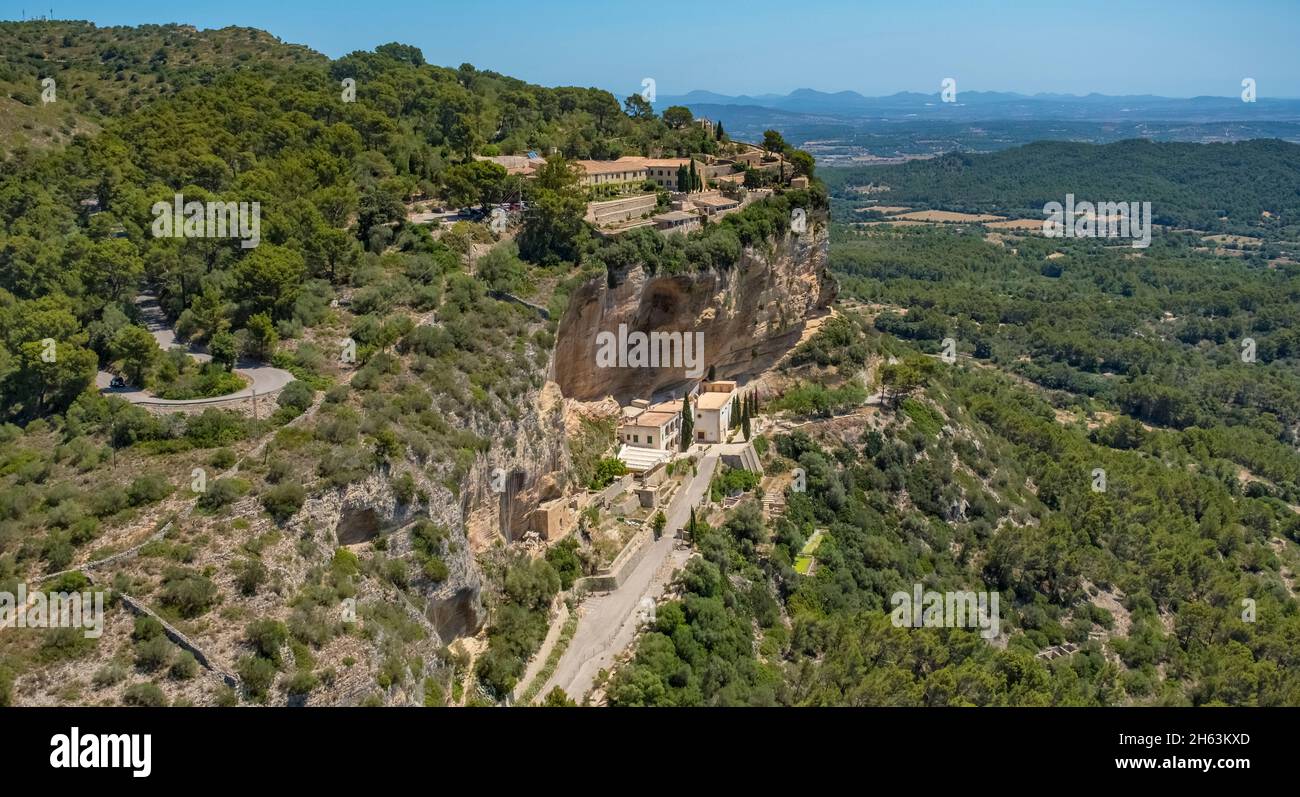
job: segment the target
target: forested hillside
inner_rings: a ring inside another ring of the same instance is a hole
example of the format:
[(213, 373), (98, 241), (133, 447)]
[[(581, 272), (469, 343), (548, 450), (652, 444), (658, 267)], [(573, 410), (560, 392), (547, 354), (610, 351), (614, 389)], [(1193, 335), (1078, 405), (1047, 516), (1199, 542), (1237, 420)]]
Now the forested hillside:
[[(264, 31), (238, 27), (201, 31), (181, 25), (98, 28), (88, 22), (0, 22), (0, 52), (6, 53), (0, 71), (0, 156), (22, 147), (40, 149), (67, 143), (75, 133), (97, 130), (102, 120), (128, 112), (185, 87), (205, 83), (234, 70), (265, 71), (295, 63), (324, 63), (325, 57), (304, 47), (284, 44)], [(54, 102), (42, 102), (42, 79), (55, 78)]]
[[(673, 130), (657, 119), (628, 117), (608, 92), (584, 89), (543, 89), (465, 65), (456, 70), (427, 66), (414, 48), (393, 45), (342, 59), (232, 72), (115, 119), (97, 136), (79, 139), (60, 153), (11, 157), (0, 172), (0, 287), (7, 291), (0, 369), (9, 413), (23, 418), (66, 408), (88, 379), (91, 351), (103, 362), (110, 360), (109, 342), (129, 317), (142, 278), (157, 286), (167, 316), (182, 319), (182, 332), (204, 341), (226, 328), (238, 333), (252, 316), (266, 315), (284, 338), (319, 318), (335, 287), (374, 269), (378, 257), (400, 234), (410, 237), (399, 249), (428, 248), (416, 226), (404, 228), (406, 199), (449, 195), (472, 203), (505, 196), (512, 190), (503, 168), (467, 160), (472, 153), (554, 149), (570, 157), (609, 157), (626, 152), (682, 153), (711, 146), (711, 138), (696, 129)], [(264, 245), (244, 251), (236, 241), (194, 241), (152, 237), (150, 205), (180, 192), (190, 198), (261, 202)], [(575, 178), (557, 157), (551, 173), (537, 184), (552, 189), (536, 224), (520, 241), (534, 260), (577, 260), (583, 206), (565, 191)], [(22, 346), (49, 336), (68, 347), (57, 368), (41, 373), (25, 366)], [(344, 76), (357, 80), (357, 102), (342, 102), (339, 84)], [(68, 34), (74, 43), (81, 41), (75, 27)], [(93, 215), (82, 200), (97, 202)]]
[[(7, 24), (3, 67), (22, 103), (47, 69), (61, 82), (50, 112), (94, 121), (62, 147), (43, 147), (34, 128), (0, 165), (0, 449), (0, 592), (24, 583), (81, 588), (90, 572), (110, 595), (113, 632), (95, 641), (72, 633), (5, 632), (0, 638), (0, 703), (448, 702), (486, 699), (460, 690), (470, 665), (444, 649), (456, 631), (475, 631), (480, 571), (458, 522), (467, 473), (489, 450), (543, 435), (534, 406), (572, 286), (645, 254), (666, 272), (727, 267), (742, 246), (788, 229), (791, 202), (826, 207), (820, 187), (759, 203), (689, 238), (604, 241), (589, 234), (573, 159), (711, 152), (720, 144), (700, 125), (669, 124), (644, 107), (596, 89), (540, 87), (465, 64), (455, 69), (428, 65), (418, 49), (395, 43), (333, 61), (255, 31), (192, 32), (182, 28), (101, 29), (75, 23)], [(484, 600), (505, 602), (483, 670), (487, 687), (507, 689), (540, 639), (533, 638), (558, 581), (549, 563), (502, 551), (485, 569)], [(180, 193), (186, 200), (260, 203), (260, 243), (246, 249), (238, 238), (155, 237), (151, 207)], [(167, 399), (215, 398), (241, 385), (233, 367), (245, 361), (289, 372), (294, 381), (248, 408), (157, 414), (96, 388), (96, 377), (120, 376)], [(127, 594), (232, 664), (240, 689), (208, 689), (190, 656), (143, 617), (133, 630)], [(483, 206), (509, 199), (530, 206), (504, 237), (482, 220), (438, 229), (407, 220), (413, 205)], [(335, 523), (345, 493), (386, 510), (401, 532), (379, 536), (361, 555), (336, 546)], [(473, 155), (520, 154), (546, 152), (548, 164), (527, 182)], [(161, 324), (204, 358), (157, 348), (149, 323)], [(550, 310), (549, 320), (530, 307), (488, 295), (506, 289)], [(435, 594), (449, 606), (438, 630), (427, 620)], [(354, 600), (356, 617), (339, 620), (339, 605)]]
[[(774, 194), (684, 237), (641, 228), (610, 239), (593, 235), (573, 159), (708, 154), (724, 145), (703, 127), (597, 89), (540, 87), (470, 65), (431, 66), (417, 48), (395, 43), (332, 60), (259, 31), (34, 23), (0, 25), (0, 102), (17, 109), (0, 172), (0, 586), (107, 590), (111, 620), (103, 637), (15, 628), (0, 634), (0, 705), (493, 704), (509, 698), (546, 636), (557, 594), (591, 571), (578, 530), (551, 548), (469, 540), (463, 510), (490, 452), (523, 451), (551, 481), (536, 491), (608, 484), (615, 421), (566, 416), (564, 398), (546, 384), (562, 314), (579, 285), (643, 273), (676, 276), (733, 268), (745, 250), (756, 274), (798, 208), (826, 211), (824, 184)], [(1162, 232), (1146, 250), (961, 226), (834, 226), (831, 253), (843, 300), (776, 369), (753, 377), (740, 431), (764, 462), (764, 475), (722, 466), (687, 530), (691, 558), (621, 664), (598, 680), (611, 705), (1300, 705), (1300, 453), (1300, 269), (1285, 256), (1300, 229), (1300, 147), (1272, 141), (1200, 146), (1132, 141), (1105, 146), (1054, 143), (827, 175), (840, 205), (875, 201), (1039, 217), (1045, 201), (1151, 201), (1158, 225), (1261, 236), (1266, 245), (1233, 258), (1204, 245), (1203, 233)], [(988, 640), (968, 628), (901, 628), (890, 622), (891, 594), (924, 589), (994, 591), (1002, 600), (1002, 632)], [(185, 199), (260, 203), (260, 239), (155, 237), (153, 204)], [(178, 401), (217, 398), (242, 385), (237, 362), (283, 371), (291, 382), (250, 408), (154, 413), (97, 387), (113, 377)], [(526, 203), (507, 231), (478, 220), (431, 226), (412, 218), (432, 205), (477, 209)], [(531, 152), (548, 160), (528, 181), (476, 156)], [(231, 669), (202, 668), (172, 629)], [(59, 81), (59, 101), (42, 105), (39, 80), (49, 72)], [(710, 312), (732, 312), (736, 297), (711, 294)], [(188, 349), (161, 350), (154, 335), (174, 333)]]
[[(735, 514), (694, 528), (700, 552), (641, 639), (634, 657), (609, 679), (609, 700), (617, 705), (1296, 705), (1300, 700), (1300, 611), (1294, 578), (1300, 565), (1300, 458), (1296, 446), (1299, 366), (1288, 322), (1300, 297), (1300, 273), (1196, 252), (1193, 238), (1171, 237), (1137, 257), (1089, 242), (1003, 241), (953, 229), (839, 230), (831, 254), (847, 300), (837, 318), (793, 355), (780, 390), (763, 407), (796, 425), (776, 425), (758, 439), (769, 472), (788, 480), (796, 466), (806, 474), (806, 492), (783, 488), (788, 506), (779, 518), (765, 518), (753, 489)], [(898, 627), (890, 620), (891, 596), (916, 584), (928, 590), (993, 590), (1001, 596), (1002, 636), (990, 645), (975, 629)], [(1257, 342), (1256, 359), (1243, 362), (1241, 340)], [(956, 360), (939, 358), (946, 337), (956, 342)]]
[(1142, 139), (1099, 145), (1046, 140), (990, 154), (952, 153), (895, 166), (825, 170), (823, 177), (838, 196), (860, 198), (849, 190), (856, 186), (887, 186), (889, 190), (874, 196), (888, 204), (909, 204), (956, 211), (1001, 213), (1041, 219), (1045, 202), (1064, 202), (1067, 192), (1075, 195), (1077, 201), (1101, 202), (1150, 201), (1155, 224), (1214, 232), (1233, 232), (1296, 241), (1300, 236), (1300, 146), (1276, 140), (1255, 140), (1224, 144), (1159, 143)]

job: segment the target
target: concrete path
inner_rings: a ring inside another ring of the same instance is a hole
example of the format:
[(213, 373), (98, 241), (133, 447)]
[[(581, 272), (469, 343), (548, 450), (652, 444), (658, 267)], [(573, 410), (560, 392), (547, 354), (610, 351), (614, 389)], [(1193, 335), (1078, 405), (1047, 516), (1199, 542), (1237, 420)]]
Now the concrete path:
[(691, 549), (679, 545), (675, 532), (688, 523), (691, 507), (699, 504), (705, 495), (718, 461), (717, 453), (707, 453), (698, 463), (697, 474), (688, 485), (678, 491), (666, 513), (668, 522), (661, 540), (649, 542), (650, 548), (616, 591), (591, 596), (578, 607), (579, 621), (573, 638), (559, 662), (555, 672), (538, 694), (544, 695), (558, 685), (573, 699), (580, 701), (590, 689), (599, 670), (609, 668), (617, 656), (633, 642), (637, 628), (637, 609), (642, 599), (648, 597), (657, 600), (663, 593), (674, 571), (684, 565), (691, 555)]
[[(244, 378), (247, 384), (242, 390), (221, 396), (182, 400), (159, 399), (149, 391), (139, 387), (129, 386), (118, 388), (110, 387), (114, 374), (101, 370), (96, 374), (96, 385), (102, 394), (117, 396), (131, 403), (147, 403), (151, 405), (184, 407), (270, 394), (281, 389), (295, 378), (290, 372), (257, 361), (242, 359), (237, 362), (233, 371)], [(137, 297), (136, 302), (146, 329), (152, 334), (162, 350), (167, 351), (174, 347), (185, 347), (189, 356), (200, 362), (208, 362), (212, 357), (201, 348), (192, 345), (187, 347), (178, 341), (174, 329), (168, 324), (155, 296), (146, 293)]]

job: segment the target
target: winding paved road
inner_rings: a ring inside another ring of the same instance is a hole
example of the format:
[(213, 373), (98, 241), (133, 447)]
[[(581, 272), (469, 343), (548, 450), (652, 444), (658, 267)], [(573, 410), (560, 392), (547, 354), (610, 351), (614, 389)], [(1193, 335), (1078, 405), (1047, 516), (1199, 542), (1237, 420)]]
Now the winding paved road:
[(719, 458), (717, 453), (710, 451), (701, 458), (696, 475), (689, 484), (679, 490), (666, 514), (668, 522), (661, 540), (649, 542), (649, 549), (616, 591), (590, 596), (578, 607), (579, 620), (574, 636), (561, 658), (554, 673), (538, 694), (543, 697), (555, 686), (561, 687), (571, 698), (580, 701), (590, 689), (599, 670), (609, 668), (616, 657), (632, 643), (637, 631), (637, 608), (644, 597), (656, 600), (661, 596), (674, 571), (684, 565), (691, 555), (691, 549), (677, 546), (676, 532), (688, 522), (691, 507), (699, 504), (708, 487)]
[[(236, 392), (220, 396), (180, 400), (159, 399), (145, 389), (131, 386), (116, 388), (110, 387), (114, 374), (101, 370), (96, 374), (96, 384), (102, 394), (117, 396), (132, 403), (147, 403), (153, 406), (168, 407), (188, 407), (271, 394), (281, 389), (295, 378), (290, 372), (256, 361), (241, 359), (233, 370), (247, 381), (246, 387)], [(174, 347), (185, 347), (189, 356), (200, 362), (211, 361), (211, 356), (198, 347), (185, 345), (178, 341), (173, 328), (168, 324), (155, 296), (146, 293), (137, 297), (136, 302), (146, 327), (154, 337), (161, 349), (167, 351)]]

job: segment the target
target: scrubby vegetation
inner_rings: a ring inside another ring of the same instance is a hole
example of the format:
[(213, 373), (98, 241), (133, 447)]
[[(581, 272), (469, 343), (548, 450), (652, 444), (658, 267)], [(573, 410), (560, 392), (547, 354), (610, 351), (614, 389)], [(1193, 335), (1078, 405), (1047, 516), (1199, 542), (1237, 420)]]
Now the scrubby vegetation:
[[(609, 700), (615, 705), (1297, 705), (1300, 691), (1295, 668), (1300, 615), (1293, 582), (1300, 562), (1295, 467), (1297, 371), (1284, 318), (1296, 308), (1295, 271), (1197, 251), (1195, 239), (1170, 235), (1137, 258), (1096, 244), (1019, 238), (1012, 247), (974, 232), (899, 229), (836, 233), (832, 255), (850, 304), (870, 303), (827, 325), (790, 358), (785, 392), (764, 406), (813, 423), (774, 437), (764, 456), (770, 473), (802, 469), (806, 491), (787, 490), (784, 514), (767, 521), (746, 503), (712, 528), (700, 519), (695, 534), (700, 555), (677, 580), (682, 596), (661, 605), (633, 660), (610, 679)], [(893, 594), (923, 589), (996, 592), (1000, 596), (1001, 639), (992, 645), (973, 628), (898, 628), (891, 620)], [(822, 426), (808, 381), (831, 393), (857, 378), (863, 363), (874, 370), (880, 401), (853, 396), (854, 422)], [(1258, 359), (1243, 363), (1240, 341), (1248, 335), (1257, 342)], [(948, 336), (959, 343), (956, 363), (937, 356)], [(818, 529), (821, 542), (811, 554), (799, 556)]]

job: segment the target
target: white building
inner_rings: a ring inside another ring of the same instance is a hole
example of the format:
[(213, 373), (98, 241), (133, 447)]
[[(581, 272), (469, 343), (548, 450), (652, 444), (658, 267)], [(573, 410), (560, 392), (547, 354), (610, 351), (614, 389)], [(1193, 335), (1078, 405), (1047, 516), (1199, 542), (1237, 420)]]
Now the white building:
[(737, 395), (736, 381), (705, 381), (700, 384), (699, 391), (694, 400), (694, 427), (695, 443), (724, 443), (731, 424), (732, 403)]
[(636, 400), (631, 406), (624, 408), (623, 419), (618, 431), (619, 440), (626, 445), (664, 450), (675, 450), (680, 441), (681, 427), (681, 418), (680, 405), (675, 406), (667, 402), (650, 406), (643, 400)]
[(641, 473), (650, 470), (662, 462), (667, 461), (680, 446), (682, 419), (681, 402), (663, 402), (653, 405), (639, 398), (623, 409), (623, 415), (617, 433), (620, 446), (618, 457), (632, 472)]

